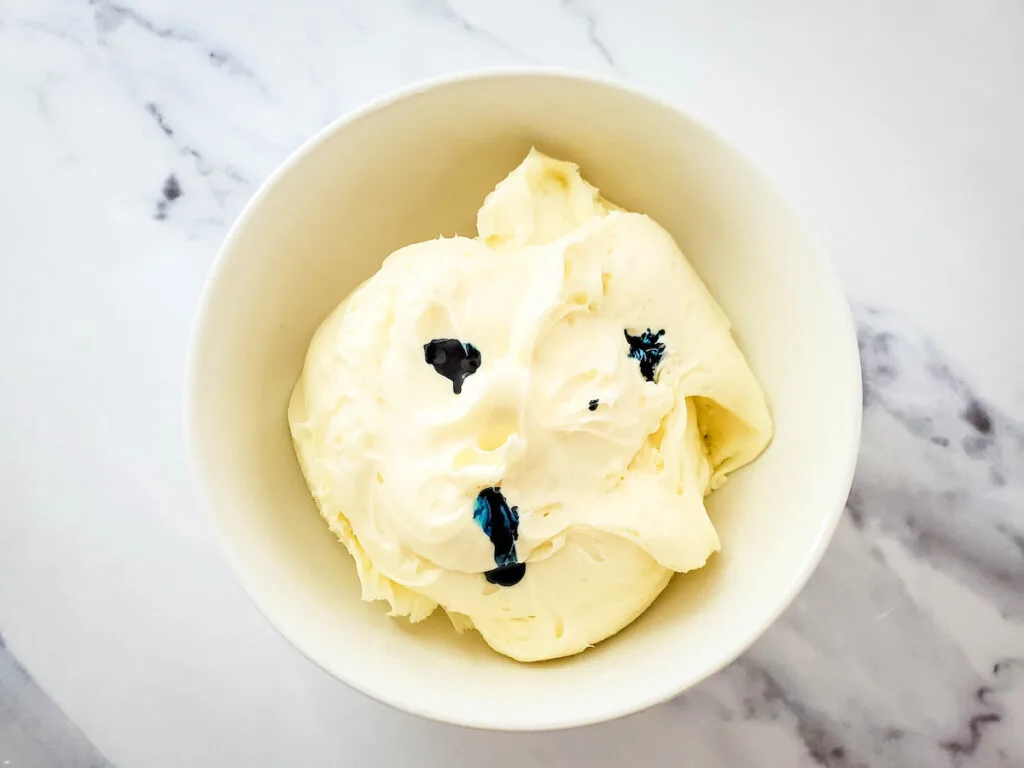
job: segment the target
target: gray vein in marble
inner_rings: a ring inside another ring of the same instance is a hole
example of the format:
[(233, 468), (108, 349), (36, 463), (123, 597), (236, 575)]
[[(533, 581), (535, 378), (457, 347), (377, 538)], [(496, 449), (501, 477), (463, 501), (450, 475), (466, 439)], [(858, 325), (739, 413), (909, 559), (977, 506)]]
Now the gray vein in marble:
[[(962, 378), (955, 375), (938, 351), (927, 341), (915, 343), (912, 329), (890, 329), (898, 321), (874, 308), (858, 311), (859, 339), (865, 385), (866, 422), (879, 410), (898, 423), (915, 442), (914, 452), (935, 470), (934, 482), (920, 487), (900, 483), (897, 476), (879, 478), (882, 482), (866, 483), (858, 477), (849, 504), (853, 521), (861, 526), (868, 520), (898, 538), (911, 550), (940, 569), (952, 572), (977, 588), (993, 594), (1005, 616), (1024, 619), (1024, 440), (1024, 429), (1018, 420), (984, 402)], [(934, 395), (923, 402), (919, 395), (921, 377)]]
[(498, 49), (518, 59), (532, 63), (536, 63), (535, 59), (512, 45), (504, 38), (476, 24), (456, 9), (446, 0), (420, 0), (414, 6), (436, 18), (456, 25), (465, 32)]
[[(850, 674), (858, 671), (845, 669), (840, 658), (830, 660), (833, 677), (832, 686), (825, 691), (805, 688), (800, 679), (806, 673), (797, 666), (780, 661), (780, 655), (756, 647), (717, 676), (674, 702), (683, 706), (692, 705), (694, 713), (709, 709), (707, 696), (728, 700), (725, 706), (713, 706), (721, 719), (767, 722), (790, 721), (812, 762), (827, 768), (866, 768), (870, 766), (939, 765), (957, 766), (966, 764), (964, 759), (980, 752), (990, 729), (1003, 722), (1002, 705), (996, 700), (999, 694), (1006, 695), (1009, 686), (1000, 686), (995, 678), (974, 692), (973, 703), (965, 703), (964, 726), (953, 735), (941, 735), (933, 730), (888, 722), (885, 716), (868, 710), (871, 696), (855, 697), (852, 702), (843, 700), (850, 692)], [(896, 676), (875, 681), (882, 687), (891, 686), (895, 689), (905, 683)], [(850, 578), (867, 581), (866, 574), (849, 574)], [(1005, 750), (997, 748), (991, 751), (1005, 758)], [(791, 646), (799, 642), (792, 638), (787, 641)]]
[[(726, 722), (736, 720), (770, 722), (790, 720), (810, 759), (825, 768), (871, 768), (875, 766), (934, 765), (963, 765), (962, 757), (975, 754), (982, 745), (986, 728), (1002, 721), (998, 703), (986, 698), (997, 691), (996, 685), (979, 688), (976, 698), (983, 708), (965, 717), (964, 736), (933, 741), (931, 752), (924, 751), (921, 743), (929, 741), (929, 734), (919, 729), (908, 730), (897, 725), (873, 722), (870, 738), (865, 738), (848, 720), (832, 717), (820, 702), (803, 694), (791, 678), (794, 670), (760, 652), (756, 647), (718, 675), (693, 691), (674, 701), (673, 705), (691, 708), (695, 713), (709, 708), (708, 689), (718, 689), (710, 697), (730, 700), (723, 707), (720, 703), (711, 707)], [(913, 757), (923, 753), (935, 758), (913, 763)], [(840, 684), (831, 694), (842, 695), (843, 690)]]
[[(173, 143), (181, 154), (191, 159), (199, 176), (207, 178), (219, 172), (230, 181), (245, 186), (250, 186), (251, 182), (239, 171), (230, 165), (216, 166), (209, 162), (201, 152), (188, 143), (180, 141), (177, 132), (168, 121), (160, 107), (152, 102), (147, 102), (145, 108), (163, 135)], [(163, 183), (161, 197), (157, 200), (154, 218), (161, 220), (167, 219), (168, 205), (178, 199), (182, 193), (180, 182), (172, 171)], [(212, 186), (210, 191), (218, 200), (222, 200), (226, 193)]]
[(10, 652), (0, 634), (0, 759), (4, 767), (17, 768), (111, 768), (111, 764), (105, 759), (37, 684)]
[(597, 32), (597, 21), (593, 13), (583, 6), (580, 0), (561, 0), (561, 6), (573, 16), (583, 21), (586, 27), (587, 37), (591, 44), (608, 64), (615, 68), (616, 63), (608, 48)]
[(93, 7), (96, 23), (101, 39), (117, 31), (123, 24), (130, 23), (144, 31), (161, 39), (177, 41), (193, 46), (200, 50), (215, 67), (224, 69), (234, 74), (249, 78), (255, 77), (253, 71), (228, 52), (217, 46), (213, 45), (191, 30), (160, 25), (131, 7), (115, 3), (110, 0), (89, 0), (89, 5)]
[(176, 132), (169, 126), (164, 117), (162, 112), (156, 104), (151, 102), (146, 104), (146, 109), (156, 122), (162, 133), (169, 138), (173, 138)]
[(163, 220), (167, 218), (169, 207), (182, 196), (183, 192), (176, 176), (172, 172), (165, 180), (161, 190), (162, 197), (157, 202), (156, 211), (153, 217), (158, 220)]
[(1007, 673), (1019, 666), (1020, 662), (1015, 659), (1007, 659), (994, 663), (992, 671), (992, 684), (979, 687), (975, 693), (975, 700), (986, 709), (971, 716), (968, 720), (963, 738), (945, 740), (939, 745), (952, 757), (975, 755), (981, 745), (987, 729), (1003, 721), (1003, 716), (999, 711), (995, 711), (998, 707), (991, 700), (992, 693), (1010, 686), (1005, 678)]
[(942, 748), (952, 755), (974, 755), (982, 740), (982, 729), (987, 726), (1001, 721), (1001, 716), (991, 712), (972, 716), (968, 723), (969, 736), (964, 741), (949, 741), (941, 743)]
[(817, 712), (790, 694), (770, 672), (748, 656), (737, 661), (736, 666), (747, 679), (747, 685), (756, 687), (756, 695), (749, 696), (744, 700), (745, 712), (749, 718), (778, 706), (790, 712), (796, 721), (796, 730), (810, 757), (818, 764), (832, 768), (859, 766), (863, 764), (849, 761), (847, 750), (838, 732)]

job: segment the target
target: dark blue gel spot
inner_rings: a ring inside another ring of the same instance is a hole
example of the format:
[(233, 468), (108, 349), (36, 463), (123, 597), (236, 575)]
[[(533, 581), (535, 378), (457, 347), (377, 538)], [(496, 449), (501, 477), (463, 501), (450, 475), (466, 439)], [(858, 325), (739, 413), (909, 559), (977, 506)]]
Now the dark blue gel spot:
[(596, 411), (599, 404), (599, 399), (594, 399), (589, 401), (588, 408), (591, 411)]
[(510, 587), (519, 583), (525, 575), (526, 567), (526, 563), (518, 563), (485, 572), (485, 577), (488, 582), (499, 586)]
[(525, 574), (526, 564), (517, 562), (515, 543), (518, 537), (518, 528), (519, 520), (517, 508), (510, 506), (499, 488), (493, 487), (482, 490), (475, 501), (473, 516), (474, 520), (488, 537), (494, 548), (494, 559), (497, 567), (484, 575), (488, 582), (502, 586), (512, 586), (518, 583)]
[(424, 352), (425, 362), (433, 366), (436, 372), (452, 381), (454, 394), (460, 394), (464, 380), (477, 371), (481, 364), (481, 353), (473, 344), (461, 342), (457, 339), (435, 339), (424, 345)]
[(664, 335), (665, 330), (660, 330), (656, 333), (649, 328), (638, 336), (632, 336), (628, 330), (624, 331), (629, 347), (629, 357), (638, 361), (641, 374), (648, 381), (654, 381), (655, 372), (661, 360), (666, 348), (664, 343), (658, 340)]

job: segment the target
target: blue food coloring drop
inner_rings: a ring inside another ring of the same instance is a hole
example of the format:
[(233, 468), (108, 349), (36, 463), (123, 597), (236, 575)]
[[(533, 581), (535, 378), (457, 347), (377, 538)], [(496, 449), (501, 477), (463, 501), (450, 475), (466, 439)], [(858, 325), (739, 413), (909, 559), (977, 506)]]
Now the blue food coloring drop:
[(474, 520), (488, 537), (494, 548), (494, 559), (497, 567), (485, 573), (486, 581), (501, 586), (512, 586), (518, 583), (525, 574), (526, 564), (517, 562), (515, 543), (518, 537), (518, 528), (519, 520), (517, 508), (510, 506), (499, 488), (491, 487), (480, 491), (475, 502), (473, 516)]
[(460, 394), (464, 380), (477, 371), (481, 364), (481, 353), (474, 345), (455, 339), (446, 338), (433, 340), (424, 345), (424, 357), (426, 363), (433, 366), (436, 372), (452, 381), (454, 394)]
[(510, 587), (519, 583), (525, 575), (526, 567), (526, 563), (517, 563), (507, 566), (494, 569), (484, 573), (485, 577), (488, 582), (499, 586)]
[(666, 348), (664, 343), (658, 340), (664, 335), (665, 331), (661, 330), (654, 332), (649, 328), (638, 336), (631, 335), (628, 330), (624, 331), (629, 347), (628, 357), (638, 361), (641, 374), (648, 381), (654, 381), (655, 372), (662, 359)]
[(599, 404), (599, 399), (593, 399), (589, 401), (588, 409), (595, 412)]

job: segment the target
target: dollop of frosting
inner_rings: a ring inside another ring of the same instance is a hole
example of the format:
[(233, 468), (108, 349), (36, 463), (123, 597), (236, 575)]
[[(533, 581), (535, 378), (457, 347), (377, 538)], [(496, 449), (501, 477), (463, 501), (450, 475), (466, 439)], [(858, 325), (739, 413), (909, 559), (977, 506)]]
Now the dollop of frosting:
[(573, 165), (534, 151), (483, 201), (476, 238), (443, 238), (402, 248), (387, 258), (378, 273), (350, 295), (316, 331), (288, 411), (298, 458), (322, 515), (354, 558), (366, 600), (386, 600), (391, 614), (419, 621), (441, 605), (458, 629), (474, 628), (499, 652), (526, 662), (574, 654), (618, 631), (645, 610), (675, 574), (701, 567), (720, 546), (703, 499), (731, 471), (753, 460), (766, 446), (773, 430), (764, 397), (731, 334), (728, 321), (668, 233), (646, 216), (619, 209), (602, 198)]

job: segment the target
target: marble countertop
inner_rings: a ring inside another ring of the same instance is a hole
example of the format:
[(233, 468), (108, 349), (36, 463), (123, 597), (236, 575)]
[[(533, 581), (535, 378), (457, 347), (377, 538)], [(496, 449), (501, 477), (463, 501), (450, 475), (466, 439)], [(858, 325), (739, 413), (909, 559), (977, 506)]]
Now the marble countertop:
[[(0, 5), (0, 243), (0, 347), (5, 363), (0, 382), (0, 766), (22, 766), (596, 766), (1024, 766), (1024, 239), (1024, 7), (1019, 0), (872, 0), (856, 3), (571, 0), (522, 2), (303, 0), (5, 0)], [(427, 76), (477, 67), (525, 63), (553, 64), (618, 76), (658, 92), (714, 126), (769, 172), (818, 226), (840, 269), (859, 327), (866, 383), (863, 448), (848, 513), (813, 580), (779, 621), (741, 660), (673, 702), (610, 724), (560, 733), (490, 734), (434, 724), (375, 703), (327, 676), (290, 647), (254, 610), (227, 569), (190, 485), (181, 437), (182, 381), (190, 323), (207, 270), (226, 228), (261, 180), (306, 136), (371, 96)]]

